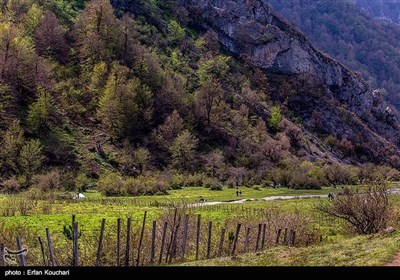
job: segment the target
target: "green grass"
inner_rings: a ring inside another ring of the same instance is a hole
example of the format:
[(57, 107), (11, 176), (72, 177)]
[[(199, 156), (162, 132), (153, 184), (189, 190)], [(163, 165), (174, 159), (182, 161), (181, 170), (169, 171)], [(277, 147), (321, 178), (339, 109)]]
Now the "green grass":
[(235, 259), (229, 258), (224, 258), (184, 263), (183, 266), (379, 266), (387, 264), (400, 249), (400, 233), (395, 233), (387, 236), (360, 236), (340, 239), (334, 242), (327, 242), (320, 245), (298, 248), (280, 246), (265, 251), (259, 254), (251, 253), (239, 256)]

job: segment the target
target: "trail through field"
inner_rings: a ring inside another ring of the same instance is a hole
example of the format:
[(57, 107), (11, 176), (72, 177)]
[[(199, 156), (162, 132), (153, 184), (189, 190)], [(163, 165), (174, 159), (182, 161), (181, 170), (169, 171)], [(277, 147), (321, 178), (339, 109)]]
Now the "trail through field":
[(271, 196), (257, 199), (253, 198), (242, 199), (240, 200), (222, 202), (224, 201), (203, 202), (200, 202), (192, 204), (186, 205), (189, 207), (194, 207), (207, 206), (225, 204), (239, 204), (244, 203), (248, 201), (270, 201), (281, 200), (302, 199), (307, 199), (322, 198), (326, 198), (329, 196), (327, 195), (301, 195), (297, 196)]
[[(324, 198), (328, 198), (328, 195), (298, 195), (294, 196), (271, 196), (257, 199), (255, 198), (249, 198), (231, 201), (220, 201), (200, 202), (187, 205), (187, 207), (195, 207), (208, 206), (226, 204), (240, 204), (244, 203), (248, 201), (273, 201), (282, 200), (303, 199), (309, 199)], [(399, 195), (400, 193), (400, 189), (398, 188), (394, 188), (389, 190), (389, 194), (395, 195)], [(399, 253), (399, 257), (400, 259), (400, 254)], [(399, 261), (399, 266), (400, 264), (400, 260)]]

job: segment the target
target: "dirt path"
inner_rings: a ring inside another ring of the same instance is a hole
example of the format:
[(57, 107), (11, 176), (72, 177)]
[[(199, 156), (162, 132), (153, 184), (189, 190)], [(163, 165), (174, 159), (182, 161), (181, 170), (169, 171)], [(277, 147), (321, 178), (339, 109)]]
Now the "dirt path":
[(213, 202), (201, 202), (187, 205), (187, 207), (195, 207), (208, 206), (226, 204), (241, 204), (246, 202), (247, 201), (268, 201), (281, 200), (302, 199), (324, 198), (325, 198), (329, 197), (327, 196), (329, 195), (301, 195), (297, 196), (272, 196), (256, 199), (254, 198), (237, 200), (228, 202), (223, 202), (219, 201)]

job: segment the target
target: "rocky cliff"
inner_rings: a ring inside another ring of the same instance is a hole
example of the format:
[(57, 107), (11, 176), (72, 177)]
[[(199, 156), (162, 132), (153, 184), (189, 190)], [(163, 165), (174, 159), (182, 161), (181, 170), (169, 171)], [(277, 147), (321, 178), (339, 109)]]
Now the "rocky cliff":
[[(270, 5), (260, 0), (179, 0), (177, 4), (186, 9), (192, 19), (192, 25), (198, 28), (215, 31), (226, 51), (237, 58), (246, 60), (253, 66), (278, 76), (283, 77), (290, 81), (299, 77), (304, 77), (320, 87), (322, 94), (318, 96), (312, 95), (305, 91), (301, 91), (291, 98), (288, 104), (289, 109), (302, 119), (305, 129), (310, 124), (313, 113), (318, 112), (321, 116), (321, 125), (326, 136), (330, 134), (334, 135), (339, 139), (349, 139), (356, 145), (362, 146), (362, 153), (369, 159), (388, 161), (390, 157), (399, 155), (399, 143), (400, 137), (398, 121), (393, 110), (382, 101), (379, 92), (371, 90), (357, 73), (351, 71), (339, 62), (328, 57), (316, 49), (301, 32), (274, 12)], [(141, 1), (135, 1), (113, 0), (114, 4), (127, 11), (140, 12)]]

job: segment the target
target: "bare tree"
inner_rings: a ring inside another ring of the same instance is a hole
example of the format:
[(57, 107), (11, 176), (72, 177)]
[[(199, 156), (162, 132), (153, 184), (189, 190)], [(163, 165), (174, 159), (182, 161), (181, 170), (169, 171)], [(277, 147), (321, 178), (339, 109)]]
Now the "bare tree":
[(388, 190), (385, 182), (368, 184), (363, 191), (353, 190), (348, 190), (343, 194), (338, 196), (331, 202), (321, 202), (315, 207), (319, 210), (329, 215), (346, 221), (355, 232), (359, 234), (374, 234), (386, 228), (392, 213), (392, 208), (388, 198)]

